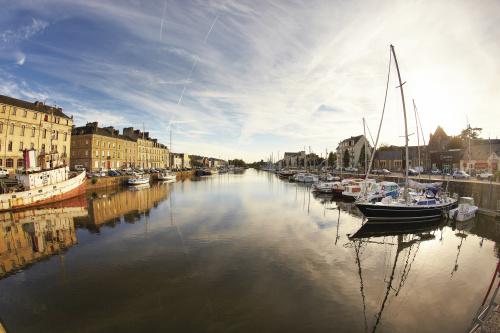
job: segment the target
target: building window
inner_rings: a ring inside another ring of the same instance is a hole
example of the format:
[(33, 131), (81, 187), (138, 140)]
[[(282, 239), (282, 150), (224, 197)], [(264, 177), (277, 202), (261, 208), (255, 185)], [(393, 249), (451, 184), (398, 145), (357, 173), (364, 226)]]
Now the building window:
[(33, 116), (33, 119), (37, 119), (37, 113), (35, 112)]
[(85, 156), (88, 157), (88, 150), (85, 150)]
[(59, 131), (56, 131), (56, 140), (58, 140), (59, 135)]
[(115, 158), (115, 152), (113, 152), (112, 157)]
[(96, 157), (99, 157), (99, 152), (100, 151), (96, 150)]
[(23, 117), (27, 117), (27, 110), (24, 110), (23, 113)]
[(18, 159), (17, 162), (17, 168), (23, 168), (24, 166), (24, 160), (22, 159)]
[(6, 109), (6, 106), (2, 106), (2, 111), (0, 112), (5, 113)]
[(101, 142), (103, 143), (102, 147), (105, 148), (105, 141)]
[(3, 133), (3, 123), (0, 123), (0, 133)]
[(47, 130), (45, 128), (43, 131), (42, 138), (46, 138), (46, 134)]
[(25, 125), (22, 125), (21, 128), (21, 136), (24, 136), (25, 130)]
[(108, 150), (110, 147), (110, 143), (108, 141)]
[(115, 147), (115, 143), (113, 143), (113, 150)]
[(20, 142), (19, 146), (19, 150), (22, 151), (23, 151), (24, 146), (23, 143), (24, 142)]
[(13, 167), (14, 163), (13, 159), (12, 158), (8, 158), (7, 160), (6, 158), (6, 167), (11, 168)]
[(103, 149), (102, 153), (102, 157), (105, 157), (105, 151)]
[(31, 136), (34, 137), (35, 135), (35, 129), (36, 131), (35, 127), (32, 127)]
[(120, 158), (120, 152), (118, 152), (117, 155), (118, 158)]
[(63, 141), (67, 141), (67, 133), (64, 133)]
[(12, 151), (12, 147), (13, 145), (12, 141), (9, 141), (8, 147), (8, 151)]
[(87, 139), (85, 144), (87, 148), (89, 144), (89, 140), (88, 141)]
[(17, 111), (17, 108), (13, 108), (12, 115), (16, 115)]
[(45, 144), (42, 144), (41, 147), (41, 153), (45, 153)]
[(12, 123), (10, 127), (10, 133), (8, 134), (14, 134), (14, 124)]
[(70, 124), (68, 123), (68, 119), (66, 119), (66, 125)]
[(34, 143), (31, 143), (30, 145), (30, 149), (34, 149)]
[(99, 140), (97, 140), (96, 143), (96, 147), (99, 147)]

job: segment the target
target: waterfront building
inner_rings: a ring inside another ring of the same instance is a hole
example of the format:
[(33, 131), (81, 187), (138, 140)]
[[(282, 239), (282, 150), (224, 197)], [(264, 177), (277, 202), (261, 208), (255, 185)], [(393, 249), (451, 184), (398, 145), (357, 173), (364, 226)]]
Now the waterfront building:
[(150, 169), (150, 168), (161, 169), (169, 167), (170, 155), (170, 151), (166, 145), (159, 143), (157, 139), (150, 138), (149, 132), (142, 132), (139, 130), (134, 130), (133, 127), (123, 128), (123, 135), (128, 137), (132, 140), (136, 142), (137, 152), (137, 164), (135, 164), (137, 168)]
[[(337, 157), (337, 167), (352, 167), (361, 168), (364, 163), (364, 156), (361, 157), (362, 162), (360, 162), (360, 154), (362, 153), (362, 149), (366, 141), (367, 147), (366, 149), (369, 157), (373, 150), (368, 140), (366, 140), (364, 135), (358, 135), (360, 136), (351, 137), (340, 142), (340, 143), (336, 149)], [(349, 165), (343, 165), (343, 159), (346, 149), (349, 153), (350, 159)], [(369, 164), (369, 158), (368, 161)]]
[(468, 146), (462, 150), (460, 165), (460, 169), (467, 172), (470, 170), (474, 170), (473, 175), (478, 172), (486, 171), (492, 173), (494, 173), (500, 170), (499, 162), (500, 150), (500, 139), (479, 139), (471, 142), (470, 150), (469, 152), (468, 143), (464, 142), (463, 147)]
[(58, 153), (64, 164), (69, 165), (69, 144), (71, 140), (71, 130), (73, 123), (73, 118), (68, 116), (62, 112), (62, 108), (53, 107), (37, 101), (33, 103), (20, 100), (6, 96), (0, 95), (0, 165), (7, 167), (13, 175), (15, 169), (24, 167), (23, 150), (28, 149), (36, 149), (38, 154), (53, 153)]
[(91, 122), (81, 127), (74, 127), (72, 131), (71, 146), (71, 169), (74, 170), (76, 165), (83, 165), (87, 170), (112, 169), (120, 169), (124, 167), (134, 167), (136, 162), (137, 146), (137, 142), (126, 136), (120, 135), (118, 130), (115, 130), (112, 126), (104, 128), (100, 128), (97, 122)]
[(285, 152), (283, 160), (283, 167), (286, 168), (297, 168), (301, 162), (305, 159), (305, 151), (300, 151), (298, 152)]
[[(391, 146), (386, 149), (382, 150), (378, 149), (375, 153), (373, 165), (372, 169), (386, 169), (390, 171), (399, 171), (403, 170), (405, 166), (404, 158), (405, 146)], [(419, 146), (408, 146), (409, 154), (409, 168), (417, 168), (423, 170), (427, 170), (427, 165), (429, 164), (426, 160), (426, 147), (424, 146), (420, 147), (420, 160), (419, 157)], [(427, 158), (430, 159), (429, 155)]]
[(171, 168), (178, 169), (187, 168), (191, 168), (191, 164), (188, 153), (171, 153), (171, 159), (170, 164), (171, 162)]

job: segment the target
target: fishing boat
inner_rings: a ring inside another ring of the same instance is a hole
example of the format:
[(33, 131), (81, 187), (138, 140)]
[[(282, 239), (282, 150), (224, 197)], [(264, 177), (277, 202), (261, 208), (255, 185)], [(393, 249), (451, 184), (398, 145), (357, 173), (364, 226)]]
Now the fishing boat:
[(453, 219), (460, 222), (466, 221), (475, 217), (475, 213), (478, 211), (478, 206), (476, 206), (472, 197), (461, 197), (459, 201), (458, 207), (450, 210), (447, 215), (448, 219)]
[(75, 197), (85, 193), (85, 187), (86, 173), (84, 169), (80, 174), (70, 173), (69, 169), (59, 157), (58, 153), (45, 153), (38, 156), (36, 150), (24, 150), (23, 155), (25, 163), (24, 169), (16, 169), (15, 176), (18, 185), (7, 188), (2, 182), (0, 192), (0, 211), (14, 210), (52, 203)]
[[(455, 197), (451, 197), (440, 188), (432, 187), (426, 189), (421, 195), (409, 197), (408, 192), (409, 187), (408, 178), (408, 173), (405, 173), (405, 186), (402, 195), (395, 199), (391, 197), (386, 197), (380, 202), (367, 202), (363, 200), (357, 201), (355, 204), (360, 211), (367, 217), (368, 221), (393, 223), (394, 222), (410, 222), (425, 221), (431, 218), (441, 217), (456, 205), (457, 201)], [(408, 130), (405, 104), (404, 100), (403, 85), (393, 45), (390, 48), (396, 66), (398, 77), (403, 109), (405, 132), (405, 142), (406, 156), (409, 156), (408, 141)], [(406, 170), (409, 170), (409, 160), (407, 157), (406, 162)]]

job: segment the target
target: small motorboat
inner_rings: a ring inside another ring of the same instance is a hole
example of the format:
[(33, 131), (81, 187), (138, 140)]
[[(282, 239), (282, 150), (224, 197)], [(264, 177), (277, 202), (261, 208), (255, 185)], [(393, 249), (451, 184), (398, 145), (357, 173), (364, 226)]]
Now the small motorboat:
[(457, 221), (462, 222), (474, 218), (476, 213), (478, 209), (478, 206), (476, 206), (472, 197), (461, 197), (457, 208), (451, 209), (447, 212), (447, 216), (449, 219), (453, 219)]

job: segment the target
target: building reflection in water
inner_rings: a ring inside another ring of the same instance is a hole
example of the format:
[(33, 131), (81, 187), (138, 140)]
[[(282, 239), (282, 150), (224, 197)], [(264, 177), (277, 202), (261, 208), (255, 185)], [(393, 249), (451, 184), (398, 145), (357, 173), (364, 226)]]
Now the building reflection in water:
[(77, 244), (74, 223), (74, 217), (87, 215), (87, 204), (85, 195), (65, 201), (33, 209), (0, 213), (0, 279), (13, 274), (19, 271), (25, 269), (38, 262), (46, 260), (49, 256), (59, 255), (73, 245)]
[(133, 223), (139, 220), (143, 215), (148, 216), (151, 209), (156, 207), (163, 201), (168, 199), (172, 183), (170, 182), (160, 182), (150, 185), (126, 188), (121, 191), (113, 193), (105, 192), (95, 192), (88, 204), (88, 215), (75, 218), (75, 225), (80, 228), (84, 228), (88, 230), (92, 233), (98, 233), (103, 226), (114, 227), (123, 219), (126, 223)]

